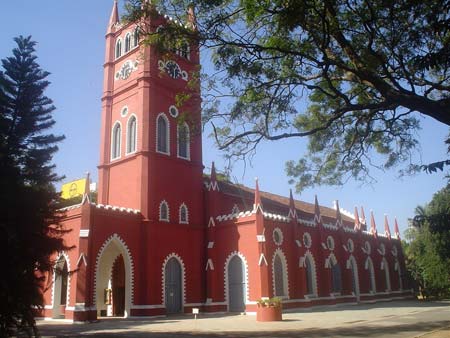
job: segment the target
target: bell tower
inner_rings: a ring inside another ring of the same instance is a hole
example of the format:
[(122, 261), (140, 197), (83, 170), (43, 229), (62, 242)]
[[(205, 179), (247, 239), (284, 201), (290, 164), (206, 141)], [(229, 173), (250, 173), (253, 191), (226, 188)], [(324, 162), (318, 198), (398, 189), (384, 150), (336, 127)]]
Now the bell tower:
[[(200, 93), (198, 84), (192, 86), (190, 82), (199, 68), (199, 55), (198, 46), (186, 43), (180, 48), (167, 55), (160, 55), (155, 47), (142, 43), (143, 36), (139, 25), (134, 23), (122, 24), (119, 17), (117, 1), (115, 0), (106, 33), (106, 47), (104, 69), (104, 89), (102, 99), (101, 138), (99, 172), (99, 188), (98, 203), (140, 210), (146, 220), (201, 225), (203, 221), (201, 125)], [(166, 17), (152, 15), (144, 25), (153, 32), (161, 25), (178, 23)], [(188, 98), (181, 105), (177, 99), (179, 93)], [(194, 28), (192, 9), (188, 16)]]

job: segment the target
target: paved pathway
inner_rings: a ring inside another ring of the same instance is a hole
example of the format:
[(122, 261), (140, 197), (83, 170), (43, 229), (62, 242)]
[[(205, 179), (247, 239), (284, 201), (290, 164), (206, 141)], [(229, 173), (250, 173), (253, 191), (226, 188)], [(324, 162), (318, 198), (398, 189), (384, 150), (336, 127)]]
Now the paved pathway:
[(38, 324), (43, 337), (76, 337), (85, 336), (108, 337), (149, 337), (153, 338), (172, 337), (185, 337), (189, 338), (198, 337), (241, 337), (258, 338), (281, 337), (381, 337), (404, 338), (416, 337), (431, 338), (450, 338), (450, 302), (428, 302), (412, 300), (408, 301), (398, 301), (359, 305), (348, 305), (336, 307), (325, 307), (284, 312), (282, 322), (258, 323), (254, 315), (204, 315), (195, 321), (190, 315), (145, 319), (126, 319), (106, 318), (94, 323), (78, 324), (66, 324), (59, 321), (42, 321)]

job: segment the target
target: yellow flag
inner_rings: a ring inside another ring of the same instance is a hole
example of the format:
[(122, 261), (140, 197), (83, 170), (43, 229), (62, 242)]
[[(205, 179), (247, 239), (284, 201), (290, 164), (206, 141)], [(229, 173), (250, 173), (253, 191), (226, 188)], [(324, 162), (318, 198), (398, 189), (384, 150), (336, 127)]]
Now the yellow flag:
[(84, 179), (75, 180), (62, 185), (61, 192), (61, 197), (64, 199), (68, 199), (76, 197), (81, 195), (84, 194), (85, 190), (86, 178), (82, 178)]

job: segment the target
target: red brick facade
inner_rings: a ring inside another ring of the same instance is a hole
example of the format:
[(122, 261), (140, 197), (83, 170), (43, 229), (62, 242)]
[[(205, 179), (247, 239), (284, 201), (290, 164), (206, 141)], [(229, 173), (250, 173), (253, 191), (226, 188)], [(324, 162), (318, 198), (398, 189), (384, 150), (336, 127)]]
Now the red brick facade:
[[(92, 320), (101, 315), (134, 316), (151, 316), (177, 312), (191, 312), (193, 307), (205, 312), (224, 311), (255, 312), (258, 298), (281, 296), (284, 308), (386, 299), (408, 296), (403, 254), (396, 227), (396, 235), (390, 238), (388, 224), (384, 235), (366, 231), (366, 221), (340, 214), (339, 207), (335, 210), (279, 196), (253, 189), (217, 180), (214, 165), (210, 176), (203, 176), (201, 128), (200, 90), (187, 86), (199, 64), (198, 50), (194, 45), (186, 52), (163, 57), (150, 47), (135, 43), (135, 25), (120, 25), (115, 3), (106, 36), (106, 52), (102, 114), (98, 203), (91, 203), (86, 195), (81, 204), (66, 209), (62, 225), (72, 230), (66, 237), (66, 243), (77, 248), (57, 256), (57, 268), (66, 264), (70, 272), (66, 283), (59, 273), (48, 277), (44, 317), (64, 318), (76, 321)], [(190, 94), (189, 99), (176, 109), (176, 95), (181, 92)], [(154, 29), (171, 18), (158, 17), (150, 25)], [(183, 143), (180, 128), (188, 128), (187, 143)], [(63, 292), (67, 294), (67, 301), (61, 305)]]

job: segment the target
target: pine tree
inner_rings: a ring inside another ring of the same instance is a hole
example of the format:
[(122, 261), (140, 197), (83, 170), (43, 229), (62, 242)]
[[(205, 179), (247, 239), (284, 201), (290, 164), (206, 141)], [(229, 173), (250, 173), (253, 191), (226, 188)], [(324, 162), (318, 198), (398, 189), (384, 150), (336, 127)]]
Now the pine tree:
[(0, 281), (0, 336), (5, 337), (22, 330), (29, 335), (38, 335), (34, 318), (35, 311), (43, 305), (42, 290), (46, 276), (51, 272), (54, 264), (50, 256), (56, 252), (69, 249), (65, 246), (61, 237), (65, 231), (58, 225), (58, 196), (53, 184), (60, 179), (55, 173), (51, 158), (57, 150), (57, 145), (64, 137), (55, 135), (49, 132), (55, 122), (51, 116), (55, 108), (50, 99), (43, 94), (49, 83), (46, 79), (50, 73), (42, 70), (36, 61), (35, 48), (36, 43), (29, 37), (18, 36), (15, 40), (17, 47), (13, 49), (13, 55), (1, 61), (3, 69), (0, 69), (0, 258), (2, 274)]

